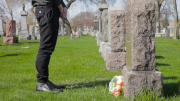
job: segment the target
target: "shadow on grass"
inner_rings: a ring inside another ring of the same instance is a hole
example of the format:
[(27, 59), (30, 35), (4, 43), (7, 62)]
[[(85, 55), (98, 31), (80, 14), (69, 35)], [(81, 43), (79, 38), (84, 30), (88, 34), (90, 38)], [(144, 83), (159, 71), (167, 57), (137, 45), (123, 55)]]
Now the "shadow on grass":
[(157, 59), (165, 58), (163, 56), (155, 56), (156, 60)]
[(29, 45), (34, 44), (40, 43), (38, 42), (20, 42), (18, 43), (6, 44), (2, 46), (20, 46), (24, 44), (31, 44)]
[(109, 85), (110, 80), (102, 80), (100, 81), (96, 81), (85, 83), (69, 84), (65, 85), (67, 88), (68, 89), (77, 89), (85, 87), (93, 87), (101, 85), (104, 86)]
[(166, 97), (170, 97), (179, 96), (180, 94), (180, 82), (176, 82), (178, 83), (164, 83), (163, 86), (164, 96)]
[(170, 64), (158, 63), (156, 63), (156, 66), (172, 66)]
[(174, 76), (170, 76), (172, 77), (163, 77), (163, 80), (173, 79), (177, 79), (179, 77)]
[(8, 54), (0, 56), (1, 57), (13, 56), (17, 56), (23, 53), (19, 53), (17, 54)]

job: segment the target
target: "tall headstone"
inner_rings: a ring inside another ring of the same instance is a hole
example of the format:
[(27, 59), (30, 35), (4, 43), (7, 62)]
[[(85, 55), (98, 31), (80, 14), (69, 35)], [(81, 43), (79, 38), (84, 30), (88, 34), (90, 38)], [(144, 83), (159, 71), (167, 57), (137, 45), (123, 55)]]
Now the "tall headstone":
[(84, 24), (84, 34), (87, 34), (86, 24), (85, 26)]
[(31, 36), (31, 40), (36, 40), (35, 31), (35, 26), (33, 25), (29, 25), (29, 33)]
[(84, 35), (82, 33), (82, 29), (80, 27), (79, 32), (80, 36)]
[(16, 35), (19, 35), (21, 28), (20, 30), (20, 25), (19, 23), (16, 27)]
[(64, 34), (64, 28), (62, 23), (61, 25), (61, 36), (65, 35)]
[(159, 22), (156, 22), (156, 30), (155, 37), (162, 37), (162, 36), (160, 32), (160, 26)]
[(101, 0), (101, 3), (99, 5), (100, 14), (99, 25), (99, 32), (97, 36), (97, 46), (100, 46), (100, 44), (103, 40), (103, 36), (104, 38), (102, 31), (102, 14), (103, 10), (104, 10), (108, 9), (109, 5), (107, 4), (106, 0)]
[(87, 35), (89, 32), (89, 27), (87, 25)]
[(97, 31), (98, 33), (98, 22), (97, 15), (94, 21), (94, 29), (92, 37), (93, 35), (95, 38)]
[(108, 70), (115, 71), (122, 71), (123, 68), (126, 64), (126, 60), (125, 43), (125, 32), (124, 34), (125, 26), (124, 28), (125, 24), (125, 13), (122, 9), (121, 7), (110, 7), (109, 10), (108, 14), (109, 18), (108, 16), (109, 22), (109, 32), (108, 39), (110, 43), (111, 44), (109, 49), (110, 49), (110, 51), (109, 53), (105, 53), (107, 54), (106, 57), (106, 67)]
[(174, 33), (174, 27), (172, 23), (169, 24), (171, 25), (167, 27), (170, 31), (170, 37), (173, 37)]
[(29, 34), (27, 23), (27, 17), (28, 13), (29, 12), (25, 11), (25, 7), (23, 3), (23, 11), (21, 11), (20, 15), (21, 13), (21, 30), (19, 34), (19, 40), (30, 40), (31, 38)]
[(64, 30), (64, 34), (62, 35), (66, 35), (67, 30), (66, 29), (65, 27)]
[(123, 67), (124, 87), (124, 96), (128, 98), (133, 98), (134, 94), (138, 94), (142, 93), (142, 89), (151, 89), (156, 93), (161, 95), (163, 90), (163, 80), (162, 73), (156, 69), (155, 64), (155, 24), (156, 26), (155, 19), (155, 9), (156, 5), (155, 4), (155, 0), (128, 0), (126, 7), (126, 59), (126, 66)]
[(3, 43), (18, 43), (18, 37), (16, 37), (16, 21), (12, 20), (6, 20), (6, 37), (3, 38)]
[(166, 39), (170, 39), (170, 31), (167, 27), (165, 30), (166, 35)]
[(3, 24), (2, 15), (0, 13), (0, 36), (5, 36), (4, 25)]

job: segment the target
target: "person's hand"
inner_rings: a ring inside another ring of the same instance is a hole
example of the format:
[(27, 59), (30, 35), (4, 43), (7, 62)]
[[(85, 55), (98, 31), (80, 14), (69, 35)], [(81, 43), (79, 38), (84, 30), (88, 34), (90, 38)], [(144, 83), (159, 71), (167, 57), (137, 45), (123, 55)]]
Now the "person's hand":
[(60, 15), (62, 18), (63, 13), (63, 9), (62, 5), (59, 5), (58, 7), (59, 9)]
[(65, 6), (63, 9), (63, 13), (61, 14), (61, 18), (66, 18), (67, 14), (67, 8)]

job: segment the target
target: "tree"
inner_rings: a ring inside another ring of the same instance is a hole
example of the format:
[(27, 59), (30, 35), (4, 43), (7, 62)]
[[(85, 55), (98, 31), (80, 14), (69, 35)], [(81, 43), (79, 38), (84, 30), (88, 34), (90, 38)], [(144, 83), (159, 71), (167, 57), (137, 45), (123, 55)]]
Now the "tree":
[(164, 19), (163, 22), (162, 26), (163, 28), (167, 28), (168, 25), (169, 27), (168, 17), (167, 19), (167, 14), (166, 14)]
[(0, 4), (1, 8), (2, 6), (6, 15), (7, 14), (11, 17), (9, 18), (13, 20), (14, 18), (14, 13), (17, 7), (19, 6), (20, 2), (19, 0), (2, 0), (2, 2)]
[(178, 15), (177, 8), (176, 0), (173, 0), (174, 9), (175, 21), (175, 27), (174, 32), (173, 39), (179, 39), (179, 27), (180, 19), (178, 19)]

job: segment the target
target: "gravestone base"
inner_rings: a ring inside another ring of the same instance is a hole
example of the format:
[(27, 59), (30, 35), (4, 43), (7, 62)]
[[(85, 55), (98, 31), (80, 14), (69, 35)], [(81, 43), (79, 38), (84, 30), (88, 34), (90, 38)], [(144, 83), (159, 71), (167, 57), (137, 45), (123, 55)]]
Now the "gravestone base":
[(101, 42), (100, 45), (99, 52), (102, 52), (102, 48), (104, 44), (105, 46), (105, 42)]
[(106, 58), (106, 66), (107, 70), (114, 71), (121, 71), (122, 73), (123, 68), (126, 64), (126, 52), (109, 52), (111, 53), (107, 53)]
[(31, 40), (31, 36), (29, 35), (19, 35), (19, 40)]
[(36, 40), (37, 39), (36, 36), (32, 36), (31, 34), (31, 40)]
[(124, 83), (124, 97), (129, 98), (133, 98), (135, 94), (140, 94), (142, 92), (142, 88), (145, 89), (152, 89), (154, 92), (155, 93), (159, 95), (160, 97), (163, 91), (163, 77), (161, 72), (157, 70), (155, 71), (132, 71), (128, 66), (124, 66), (123, 69), (122, 73), (124, 78), (123, 77)]
[(0, 36), (6, 36), (4, 32), (2, 31), (0, 31)]
[(40, 35), (38, 35), (37, 37), (36, 35), (37, 40), (40, 40)]
[[(101, 55), (106, 62), (106, 54), (109, 52), (107, 51), (111, 52), (110, 43), (109, 42), (105, 42), (105, 43), (106, 44), (102, 45), (101, 50)], [(110, 49), (110, 50), (109, 51), (109, 49)]]
[(18, 37), (4, 37), (3, 39), (3, 43), (18, 43)]
[(103, 35), (98, 32), (96, 36), (97, 42), (97, 46), (101, 46), (100, 45), (103, 40)]
[(155, 33), (155, 37), (161, 37), (163, 36), (159, 33)]

